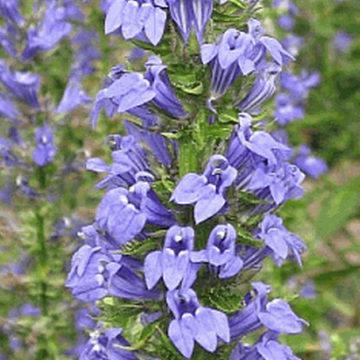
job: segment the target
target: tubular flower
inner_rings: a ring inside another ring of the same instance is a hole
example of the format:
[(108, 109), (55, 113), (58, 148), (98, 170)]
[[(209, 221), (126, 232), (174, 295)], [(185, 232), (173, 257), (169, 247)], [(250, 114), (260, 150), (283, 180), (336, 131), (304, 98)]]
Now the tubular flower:
[(159, 280), (162, 277), (166, 286), (169, 290), (174, 290), (182, 281), (182, 288), (189, 288), (196, 279), (196, 265), (192, 264), (190, 260), (190, 255), (193, 249), (194, 243), (194, 230), (190, 227), (182, 227), (175, 225), (168, 230), (166, 235), (164, 247), (162, 251), (155, 251), (148, 254), (145, 259), (144, 266), (144, 271), (146, 283), (149, 289), (152, 289)]
[(115, 0), (107, 11), (105, 22), (105, 33), (109, 34), (119, 29), (122, 35), (126, 40), (135, 38), (149, 42), (156, 46), (160, 41), (163, 35), (167, 17), (166, 9), (167, 5), (165, 0)]
[(260, 224), (258, 229), (255, 230), (254, 235), (259, 238), (265, 241), (266, 246), (273, 250), (271, 255), (277, 265), (281, 265), (288, 257), (293, 256), (300, 267), (302, 264), (301, 255), (306, 249), (306, 245), (295, 235), (289, 232), (283, 225), (282, 219), (274, 215), (266, 214)]
[(226, 342), (230, 342), (230, 337), (228, 320), (225, 314), (217, 310), (201, 306), (199, 302), (196, 294), (191, 288), (186, 291), (174, 290), (168, 291), (166, 299), (169, 307), (175, 318), (171, 321), (168, 329), (168, 333), (171, 340), (184, 357), (190, 359), (193, 352), (195, 341), (199, 343), (203, 348), (210, 352), (214, 352), (216, 350), (218, 338)]
[(176, 187), (172, 195), (170, 200), (180, 205), (189, 205), (195, 203), (194, 212), (194, 217), (197, 224), (201, 223), (219, 212), (223, 208), (226, 203), (225, 194), (227, 188), (231, 186), (235, 180), (238, 172), (229, 164), (226, 158), (221, 155), (213, 155), (210, 159), (203, 174), (199, 175), (194, 173), (190, 173), (184, 176)]
[(219, 278), (226, 278), (234, 276), (241, 270), (243, 263), (241, 259), (235, 253), (235, 248), (236, 232), (233, 226), (229, 224), (224, 225), (217, 225), (212, 231), (208, 239), (207, 248), (191, 254), (191, 260), (196, 263), (201, 262), (208, 262), (211, 268), (218, 273)]
[(272, 97), (276, 90), (275, 82), (277, 78), (281, 71), (281, 66), (274, 64), (267, 64), (258, 74), (252, 87), (248, 93), (243, 100), (241, 100), (238, 106), (241, 111), (250, 113), (255, 110), (263, 103), (267, 100)]
[(36, 128), (36, 133), (35, 137), (37, 145), (33, 152), (33, 159), (37, 165), (42, 167), (52, 162), (55, 156), (57, 150), (54, 144), (53, 135), (50, 127), (46, 124), (42, 127)]

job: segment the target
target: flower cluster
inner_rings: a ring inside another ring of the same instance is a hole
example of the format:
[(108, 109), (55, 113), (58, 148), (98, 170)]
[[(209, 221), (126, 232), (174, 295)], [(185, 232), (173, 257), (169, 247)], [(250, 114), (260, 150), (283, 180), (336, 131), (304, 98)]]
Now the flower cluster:
[[(221, 35), (217, 44), (202, 44), (201, 51), (202, 66), (210, 65), (212, 75), (207, 106), (214, 112), (211, 102), (230, 92), (236, 79), (255, 74), (255, 81), (245, 96), (237, 96), (230, 106), (240, 114), (231, 135), (216, 152), (210, 147), (201, 160), (203, 171), (186, 171), (181, 177), (177, 169), (182, 149), (181, 124), (191, 123), (192, 111), (171, 80), (169, 70), (159, 56), (150, 56), (145, 64), (145, 73), (129, 71), (122, 65), (114, 66), (96, 97), (90, 119), (95, 127), (102, 108), (109, 118), (117, 113), (130, 115), (130, 120), (122, 120), (127, 135), (110, 135), (107, 140), (112, 152), (112, 163), (108, 164), (99, 158), (89, 158), (86, 169), (105, 175), (95, 187), (106, 191), (97, 209), (93, 224), (82, 228), (81, 235), (85, 242), (74, 254), (66, 285), (77, 299), (92, 303), (108, 297), (116, 298), (120, 301), (150, 304), (149, 308), (138, 306), (142, 318), (147, 318), (143, 325), (155, 323), (164, 329), (172, 343), (185, 358), (193, 358), (196, 343), (207, 352), (214, 352), (234, 348), (230, 359), (276, 359), (265, 354), (275, 351), (295, 357), (288, 347), (278, 342), (278, 335), (300, 333), (305, 321), (296, 316), (286, 301), (277, 298), (267, 303), (268, 285), (256, 281), (252, 285), (257, 294), (236, 292), (239, 302), (243, 295), (245, 306), (226, 311), (215, 302), (209, 303), (207, 292), (221, 289), (225, 280), (235, 282), (244, 274), (260, 267), (265, 258), (270, 257), (279, 267), (286, 259), (293, 259), (301, 266), (301, 254), (307, 247), (297, 236), (286, 229), (281, 219), (272, 213), (285, 201), (302, 197), (303, 174), (296, 165), (289, 163), (292, 151), (287, 145), (254, 124), (253, 113), (274, 94), (282, 68), (293, 58), (276, 39), (266, 36), (259, 21), (252, 17), (248, 23), (248, 33), (230, 29)], [(114, 0), (106, 10), (105, 33), (119, 32), (125, 38), (158, 44), (163, 34), (168, 11), (178, 27), (185, 44), (193, 27), (200, 43), (213, 6), (213, 1), (156, 1)], [(79, 359), (113, 358), (115, 348), (120, 349), (116, 358), (137, 358), (137, 346), (132, 347), (120, 336), (125, 331), (114, 322), (114, 328), (95, 330)], [(263, 327), (269, 330), (251, 347), (241, 344), (242, 337)], [(239, 226), (246, 226), (246, 219), (258, 217), (257, 221), (246, 230), (258, 247), (243, 242)], [(163, 188), (164, 172), (172, 179), (169, 187)], [(253, 198), (252, 202), (241, 201), (243, 194)], [(132, 249), (143, 246), (147, 249), (140, 254)], [(144, 352), (157, 356), (156, 352), (143, 348)], [(203, 288), (208, 278), (212, 289)], [(150, 338), (158, 342), (159, 333)], [(170, 131), (178, 136), (165, 136)]]
[[(286, 72), (280, 75), (281, 91), (275, 96), (275, 111), (274, 116), (277, 122), (281, 127), (294, 121), (305, 117), (305, 108), (310, 90), (318, 86), (320, 82), (320, 74), (316, 72), (310, 74), (303, 69), (299, 76), (289, 72)], [(296, 164), (300, 169), (313, 178), (317, 178), (327, 171), (327, 166), (324, 160), (311, 154), (310, 148), (306, 145), (302, 145), (298, 150), (298, 153), (294, 160)], [(273, 0), (273, 6), (278, 9), (280, 15), (278, 19), (279, 26), (286, 31), (291, 31), (294, 27), (296, 18), (299, 13), (295, 4), (291, 1), (279, 0)], [(304, 43), (303, 39), (290, 32), (283, 40), (282, 43), (287, 50), (292, 54), (297, 55)]]

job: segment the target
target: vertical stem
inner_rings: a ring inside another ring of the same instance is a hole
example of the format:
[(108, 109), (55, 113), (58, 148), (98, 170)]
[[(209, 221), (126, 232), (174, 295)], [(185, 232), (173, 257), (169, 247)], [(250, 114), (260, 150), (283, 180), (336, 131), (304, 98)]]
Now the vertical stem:
[[(47, 251), (45, 234), (45, 230), (44, 217), (41, 212), (41, 207), (37, 207), (36, 212), (37, 239), (38, 245), (38, 272), (40, 276), (40, 302), (42, 310), (43, 315), (48, 315), (47, 292), (47, 284), (46, 280), (48, 263), (47, 265)], [(40, 189), (43, 190), (46, 188), (46, 173), (43, 167), (38, 167), (38, 180)]]

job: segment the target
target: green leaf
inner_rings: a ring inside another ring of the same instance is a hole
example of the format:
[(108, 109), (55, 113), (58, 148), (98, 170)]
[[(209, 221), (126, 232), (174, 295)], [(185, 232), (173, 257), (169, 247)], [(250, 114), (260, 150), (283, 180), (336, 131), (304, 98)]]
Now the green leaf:
[(360, 205), (360, 175), (343, 186), (331, 193), (330, 196), (323, 201), (321, 210), (317, 219), (316, 230), (318, 235), (327, 240), (338, 231), (345, 226), (347, 222), (354, 214)]
[(150, 238), (145, 239), (147, 240), (142, 241), (138, 240), (134, 240), (125, 244), (121, 250), (122, 255), (129, 255), (137, 257), (141, 257), (144, 256), (149, 253), (149, 252), (157, 249), (159, 244), (159, 240), (158, 239)]
[(203, 83), (199, 81), (194, 81), (196, 82), (182, 83), (174, 83), (174, 86), (179, 89), (188, 94), (194, 95), (198, 95), (202, 94), (204, 88)]

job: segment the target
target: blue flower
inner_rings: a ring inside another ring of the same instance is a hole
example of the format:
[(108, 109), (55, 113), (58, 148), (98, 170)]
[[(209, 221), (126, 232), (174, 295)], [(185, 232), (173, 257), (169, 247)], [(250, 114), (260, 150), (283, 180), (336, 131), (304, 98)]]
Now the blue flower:
[(277, 141), (269, 134), (263, 131), (252, 131), (251, 128), (252, 117), (245, 113), (239, 113), (239, 124), (235, 126), (235, 127), (229, 142), (227, 151), (225, 155), (231, 165), (237, 169), (243, 169), (239, 171), (241, 177), (244, 177), (243, 168), (247, 170), (253, 168), (253, 166), (247, 166), (247, 163), (255, 164), (265, 160), (270, 164), (276, 165), (283, 155), (285, 157), (291, 150), (285, 145)]
[(240, 343), (236, 346), (231, 355), (230, 360), (301, 360), (294, 355), (290, 347), (287, 346), (278, 342), (278, 334), (271, 331), (266, 331), (261, 337), (253, 346), (244, 345)]
[(301, 76), (296, 76), (290, 73), (283, 73), (281, 76), (281, 85), (284, 89), (288, 90), (293, 100), (298, 102), (307, 98), (310, 89), (315, 87), (319, 85), (320, 81), (320, 77), (319, 73), (315, 72), (309, 75), (306, 71), (302, 71)]
[(180, 205), (189, 205), (195, 203), (194, 212), (195, 223), (198, 224), (208, 219), (218, 213), (224, 206), (226, 202), (225, 195), (227, 188), (231, 186), (235, 180), (238, 172), (232, 167), (224, 156), (220, 155), (212, 155), (203, 174), (200, 175), (193, 173), (186, 174), (180, 181), (176, 187), (172, 195), (170, 200)]
[(181, 118), (187, 115), (182, 105), (176, 97), (166, 71), (167, 67), (163, 64), (160, 58), (156, 56), (151, 56), (145, 64), (147, 71), (145, 77), (150, 83), (153, 89), (156, 93), (156, 95), (152, 101), (152, 103), (170, 115), (174, 117)]
[(294, 334), (301, 333), (303, 324), (308, 324), (306, 321), (300, 318), (293, 312), (288, 303), (281, 299), (275, 299), (268, 303), (267, 302), (267, 294), (270, 290), (270, 287), (260, 282), (252, 283), (253, 288), (256, 290), (256, 297), (254, 300), (252, 294), (250, 293), (246, 295), (245, 300), (246, 305), (244, 309), (236, 313), (229, 319), (230, 333), (232, 339), (245, 336), (247, 334), (254, 331), (263, 326), (277, 333), (290, 334)]
[(110, 256), (101, 251), (101, 247), (92, 247), (88, 245), (83, 245), (73, 256), (71, 264), (71, 269), (66, 282), (66, 286), (71, 289), (73, 296), (80, 300), (89, 302), (101, 299), (108, 294), (107, 284), (108, 276), (108, 272), (105, 264), (111, 263), (112, 260)]
[(210, 101), (214, 100), (222, 96), (232, 84), (233, 84), (240, 74), (248, 75), (255, 70), (255, 63), (250, 57), (254, 47), (254, 40), (251, 35), (234, 29), (228, 29), (220, 38), (217, 44), (205, 44), (201, 46), (201, 58), (203, 63), (206, 64), (210, 63), (212, 68), (211, 91)]
[(96, 126), (96, 122), (100, 112), (103, 107), (106, 109), (108, 116), (112, 117), (115, 112), (123, 113), (145, 104), (155, 98), (156, 93), (152, 88), (148, 80), (147, 81), (141, 73), (123, 73), (120, 77), (111, 83), (111, 85), (102, 90), (97, 94), (93, 110), (91, 114), (91, 120), (94, 128)]
[(197, 252), (193, 252), (190, 257), (192, 261), (196, 263), (201, 262), (208, 262), (210, 266), (214, 268), (215, 272), (218, 272), (219, 278), (226, 278), (234, 276), (241, 270), (243, 263), (241, 259), (235, 254), (236, 231), (232, 225), (228, 224), (224, 225), (219, 225), (214, 228), (209, 236), (206, 250), (201, 250)]
[(115, 0), (107, 11), (105, 22), (105, 33), (108, 34), (120, 29), (122, 35), (126, 40), (134, 38), (150, 42), (154, 45), (158, 44), (162, 38), (166, 23), (167, 15), (165, 8), (167, 7), (165, 0), (152, 0), (148, 1), (138, 0)]
[(302, 145), (299, 150), (299, 153), (294, 162), (299, 168), (307, 174), (316, 179), (320, 177), (320, 176), (328, 171), (328, 166), (324, 160), (311, 154), (310, 148), (306, 145)]
[(275, 118), (279, 125), (285, 125), (297, 119), (300, 119), (305, 117), (303, 106), (301, 103), (297, 103), (292, 100), (290, 96), (284, 93), (281, 93), (276, 96), (275, 101)]
[(119, 135), (112, 135), (108, 137), (108, 141), (113, 150), (112, 153), (113, 163), (111, 166), (107, 164), (99, 158), (91, 158), (87, 160), (86, 169), (92, 171), (99, 173), (107, 172), (109, 174), (95, 186), (96, 189), (100, 189), (105, 187), (114, 188), (121, 186), (125, 187), (133, 185), (137, 182), (138, 177), (153, 179), (153, 176), (149, 172), (150, 170), (146, 152), (142, 148), (138, 141), (131, 135), (122, 137)]
[(46, 51), (52, 48), (63, 38), (69, 35), (72, 29), (72, 25), (67, 21), (65, 8), (56, 6), (56, 1), (49, 1), (40, 24), (35, 27), (33, 26), (28, 29), (26, 46), (21, 56), (22, 60), (26, 61), (35, 55), (38, 51)]
[(19, 34), (20, 36), (18, 29), (16, 28), (11, 24), (5, 24), (4, 26), (0, 28), (0, 42), (3, 48), (6, 52), (9, 55), (14, 58), (17, 56), (17, 50), (16, 46), (19, 40)]
[(160, 164), (170, 167), (172, 163), (172, 159), (169, 151), (167, 142), (164, 136), (159, 133), (155, 132), (151, 132), (140, 128), (134, 124), (128, 121), (124, 121), (124, 126), (129, 135), (133, 135), (135, 139), (140, 142), (141, 141), (145, 142)]
[(73, 256), (71, 266), (71, 270), (67, 277), (66, 286), (71, 289), (73, 296), (82, 301), (91, 302), (101, 299), (108, 295), (132, 300), (145, 299), (158, 299), (159, 294), (156, 290), (151, 291), (147, 290), (145, 283), (136, 273), (141, 267), (138, 262), (128, 257), (117, 254), (108, 249), (105, 249), (100, 246), (94, 247), (85, 243)]
[(57, 150), (54, 144), (54, 141), (52, 131), (48, 124), (46, 124), (42, 127), (36, 128), (36, 133), (35, 137), (37, 145), (33, 152), (33, 159), (38, 166), (42, 167), (52, 162), (55, 156)]
[(257, 75), (254, 83), (248, 94), (242, 99), (238, 105), (238, 107), (242, 112), (246, 112), (250, 113), (258, 108), (264, 102), (272, 97), (276, 90), (275, 82), (279, 75), (281, 71), (281, 66), (271, 63), (265, 66), (261, 69)]
[(263, 35), (263, 29), (260, 22), (253, 18), (248, 21), (248, 31), (255, 41), (255, 46), (251, 57), (255, 64), (259, 67), (263, 66), (267, 59), (267, 53), (269, 53), (272, 59), (280, 66), (289, 61), (290, 60), (294, 60), (294, 57), (287, 51), (283, 47), (277, 40), (271, 37)]
[(291, 233), (283, 226), (283, 222), (281, 218), (267, 213), (257, 229), (255, 230), (254, 234), (256, 237), (265, 241), (266, 246), (272, 250), (272, 256), (277, 265), (281, 265), (283, 261), (287, 259), (291, 254), (300, 266), (302, 265), (301, 257), (301, 253), (306, 250), (306, 246), (296, 235)]
[(253, 173), (250, 182), (246, 185), (246, 189), (253, 191), (263, 199), (273, 201), (274, 205), (278, 206), (288, 199), (292, 198), (296, 199), (302, 196), (304, 192), (301, 186), (305, 176), (297, 167), (286, 162), (284, 162), (276, 165), (266, 166), (260, 163), (257, 168)]
[(70, 79), (63, 94), (62, 98), (55, 112), (57, 113), (68, 112), (72, 111), (80, 105), (84, 105), (90, 103), (92, 99), (84, 90), (81, 85), (80, 81), (77, 79)]
[[(213, 4), (214, 0), (167, 0), (172, 18), (179, 28), (181, 34), (185, 43), (188, 41), (192, 27), (194, 27), (197, 38), (200, 44), (202, 43), (205, 27), (211, 16), (213, 8)], [(220, 0), (220, 4), (224, 4), (227, 0)]]
[(139, 235), (145, 226), (146, 222), (160, 226), (169, 226), (173, 224), (174, 220), (171, 212), (162, 205), (155, 193), (151, 190), (148, 182), (143, 181), (139, 181), (128, 189), (121, 188), (113, 189), (107, 192), (98, 207), (95, 219), (98, 226), (109, 233), (120, 246)]
[(18, 0), (0, 0), (0, 13), (2, 16), (4, 20), (13, 22), (15, 25), (20, 27), (24, 25), (25, 22), (23, 16), (19, 13), (19, 9)]
[(199, 343), (203, 348), (210, 352), (214, 352), (216, 350), (218, 338), (226, 342), (230, 342), (230, 336), (228, 320), (225, 314), (217, 310), (201, 306), (198, 301), (196, 294), (191, 288), (186, 291), (174, 290), (168, 291), (166, 299), (167, 303), (175, 318), (170, 323), (168, 330), (169, 337), (176, 347), (184, 357), (190, 359), (193, 352), (195, 341)]
[(162, 251), (153, 251), (146, 256), (144, 263), (144, 270), (145, 280), (148, 288), (152, 289), (159, 280), (162, 277), (166, 287), (170, 290), (175, 289), (182, 281), (182, 288), (189, 288), (196, 279), (196, 265), (191, 263), (190, 259), (190, 255), (193, 249), (194, 243), (194, 230), (190, 227), (181, 227), (177, 225), (173, 225), (167, 232), (164, 247)]
[(0, 79), (7, 89), (14, 93), (12, 94), (21, 100), (25, 101), (28, 105), (36, 109), (40, 107), (37, 97), (37, 92), (40, 86), (40, 76), (29, 72), (12, 71), (6, 63), (2, 60), (0, 60)]
[(105, 330), (101, 330), (102, 326), (101, 324), (90, 334), (90, 338), (80, 355), (79, 360), (111, 360), (115, 359), (120, 360), (137, 360), (138, 358), (129, 351), (125, 349), (130, 345), (122, 336), (122, 329), (118, 328), (113, 328)]

